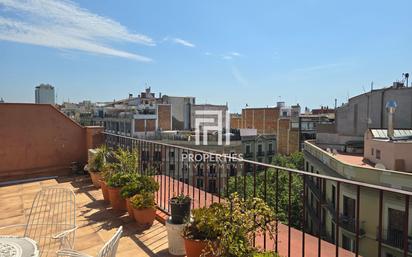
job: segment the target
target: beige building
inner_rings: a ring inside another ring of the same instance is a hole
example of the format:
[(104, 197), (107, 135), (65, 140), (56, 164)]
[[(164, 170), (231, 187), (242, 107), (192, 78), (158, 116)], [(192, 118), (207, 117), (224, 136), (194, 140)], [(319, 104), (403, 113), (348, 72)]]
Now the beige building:
[[(314, 141), (306, 141), (304, 146), (305, 168), (309, 172), (394, 188), (412, 191), (412, 173), (392, 170), (401, 166), (407, 168), (412, 158), (411, 154), (412, 138), (379, 139), (372, 135), (377, 132), (369, 129), (365, 134), (365, 156), (353, 153), (333, 151), (328, 148), (323, 148)], [(310, 232), (317, 235), (320, 221), (322, 226), (321, 234), (324, 239), (336, 243), (336, 225), (337, 221), (336, 212), (338, 199), (337, 194), (337, 183), (333, 181), (324, 181), (320, 183), (310, 180), (307, 184), (307, 227)], [(403, 256), (403, 244), (404, 233), (412, 234), (412, 211), (409, 207), (408, 231), (405, 231), (405, 197), (384, 191), (382, 203), (382, 256), (386, 257)], [(363, 256), (378, 256), (379, 196), (379, 190), (363, 188), (360, 191), (359, 214), (360, 233), (359, 246), (359, 253)], [(340, 188), (339, 199), (339, 246), (351, 251), (355, 251), (356, 241), (357, 188), (343, 183)], [(412, 253), (412, 241), (409, 241), (407, 248), (410, 256)], [(397, 161), (404, 158), (405, 162)], [(400, 166), (395, 163), (405, 163)]]
[(398, 130), (394, 130), (394, 139), (391, 140), (387, 135), (388, 133), (386, 129), (369, 129), (365, 134), (364, 157), (374, 165), (383, 168), (400, 171), (412, 172), (412, 139), (412, 130), (402, 129)]

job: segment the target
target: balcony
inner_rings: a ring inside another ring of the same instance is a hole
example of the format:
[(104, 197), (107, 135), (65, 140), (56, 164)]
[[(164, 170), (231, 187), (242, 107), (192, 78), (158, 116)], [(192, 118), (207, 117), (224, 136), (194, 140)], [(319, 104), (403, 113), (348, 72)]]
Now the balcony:
[(246, 158), (252, 158), (253, 157), (253, 153), (251, 152), (247, 152), (243, 154), (243, 157)]
[(265, 152), (263, 151), (259, 151), (255, 154), (259, 157), (261, 157), (265, 156)]
[[(386, 229), (382, 230), (382, 243), (388, 246), (393, 247), (399, 250), (403, 251), (404, 249), (404, 238), (403, 231), (394, 230), (389, 229)], [(408, 244), (407, 251), (412, 254), (412, 237), (408, 235)], [(379, 238), (378, 231), (377, 232), (377, 238)]]

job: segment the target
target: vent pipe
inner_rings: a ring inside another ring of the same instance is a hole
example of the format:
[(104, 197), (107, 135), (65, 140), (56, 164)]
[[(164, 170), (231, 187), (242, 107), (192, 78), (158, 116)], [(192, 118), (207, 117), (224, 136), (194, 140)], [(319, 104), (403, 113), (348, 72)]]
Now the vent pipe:
[(386, 109), (388, 113), (388, 122), (387, 135), (390, 140), (392, 140), (394, 136), (394, 130), (393, 117), (397, 107), (397, 102), (394, 100), (389, 100), (386, 105)]

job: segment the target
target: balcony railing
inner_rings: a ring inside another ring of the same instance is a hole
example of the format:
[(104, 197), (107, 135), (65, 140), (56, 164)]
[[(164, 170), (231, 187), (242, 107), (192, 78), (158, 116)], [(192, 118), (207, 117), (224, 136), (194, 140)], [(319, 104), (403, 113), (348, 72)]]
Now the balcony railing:
[(258, 155), (260, 157), (265, 155), (265, 152), (263, 151), (258, 151), (257, 153), (257, 157)]
[[(315, 188), (313, 180), (317, 181), (318, 185), (323, 185), (325, 181), (336, 185), (336, 207), (330, 210), (335, 216), (336, 223), (341, 225), (336, 227), (334, 234), (334, 242), (341, 242), (341, 227), (352, 232), (354, 236), (354, 252), (357, 257), (359, 253), (360, 239), (363, 233), (359, 210), (363, 207), (360, 192), (366, 190), (370, 194), (374, 192), (380, 201), (378, 211), (368, 215), (375, 215), (379, 223), (376, 246), (370, 246), (378, 249), (378, 256), (382, 256), (382, 244), (387, 241), (383, 225), (383, 200), (385, 194), (396, 195), (396, 197), (405, 200), (405, 212), (409, 213), (409, 200), (412, 193), (404, 190), (318, 174), (266, 164), (226, 155), (185, 147), (172, 145), (159, 142), (133, 138), (104, 132), (106, 136), (106, 144), (110, 147), (120, 147), (128, 149), (135, 149), (141, 153), (143, 149), (148, 153), (148, 157), (141, 160), (138, 172), (142, 173), (146, 172), (145, 168), (156, 167), (156, 177), (161, 185), (156, 199), (159, 208), (169, 214), (170, 209), (168, 196), (182, 192), (191, 196), (193, 205), (199, 207), (207, 206), (212, 203), (223, 201), (232, 192), (237, 191), (243, 198), (258, 197), (264, 199), (277, 215), (278, 219), (276, 223), (277, 231), (272, 241), (265, 233), (255, 237), (256, 245), (264, 249), (272, 249), (284, 256), (313, 256), (313, 252), (317, 251), (319, 256), (349, 256), (346, 250), (342, 249), (338, 244), (333, 245), (321, 243), (324, 232), (314, 237), (306, 232), (307, 217), (312, 210), (308, 210), (307, 206), (308, 198), (308, 187)], [(356, 211), (354, 219), (348, 219), (341, 214), (340, 206), (340, 199), (342, 195), (341, 186), (354, 188), (356, 192)], [(197, 165), (203, 164), (205, 168), (211, 161), (216, 167), (216, 172), (213, 193), (208, 193), (208, 172), (205, 173), (202, 189), (197, 187)], [(169, 151), (174, 151), (176, 159), (174, 172), (169, 171), (170, 160), (166, 157)], [(198, 155), (209, 156), (201, 161), (191, 161), (183, 158), (182, 152), (186, 155)], [(324, 188), (318, 193), (320, 206), (327, 206), (327, 201), (321, 197)], [(409, 243), (402, 243), (404, 256), (409, 253)], [(409, 242), (409, 238), (406, 233), (401, 236), (403, 242)], [(246, 166), (252, 167), (251, 172), (246, 172)], [(307, 251), (308, 244), (316, 249)], [(161, 158), (155, 156), (155, 152), (161, 152)], [(362, 253), (363, 256), (370, 256), (367, 251)], [(187, 167), (187, 171), (183, 173), (183, 167)], [(320, 232), (323, 228), (319, 226)], [(188, 183), (178, 182), (187, 181)]]
[[(382, 242), (386, 245), (403, 250), (405, 248), (404, 245), (404, 235), (403, 231), (391, 229), (386, 229), (382, 231)], [(406, 249), (407, 249), (409, 253), (412, 253), (412, 237), (408, 236)]]

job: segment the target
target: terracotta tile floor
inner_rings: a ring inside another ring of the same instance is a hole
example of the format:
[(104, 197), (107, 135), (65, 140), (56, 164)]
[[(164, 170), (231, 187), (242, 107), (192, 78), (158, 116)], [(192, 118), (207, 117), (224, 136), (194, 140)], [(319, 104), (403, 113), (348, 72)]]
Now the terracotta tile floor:
[[(76, 198), (77, 224), (79, 228), (76, 233), (75, 249), (90, 255), (95, 256), (107, 240), (110, 239), (120, 225), (124, 226), (124, 234), (120, 241), (117, 257), (142, 256), (171, 256), (168, 252), (167, 236), (165, 227), (160, 223), (156, 221), (150, 229), (145, 230), (137, 225), (124, 213), (119, 213), (112, 210), (109, 204), (104, 202), (101, 191), (93, 187), (88, 177), (69, 177), (22, 184), (0, 187), (0, 204), (1, 208), (0, 217), (0, 227), (16, 224), (24, 223), (27, 214), (31, 207), (31, 204), (36, 194), (42, 187), (55, 185), (71, 187), (76, 194)], [(9, 231), (1, 231), (2, 234), (17, 234), (22, 233), (22, 230), (13, 229)]]

